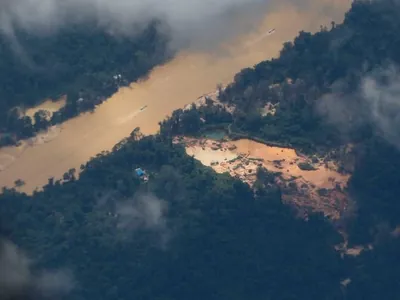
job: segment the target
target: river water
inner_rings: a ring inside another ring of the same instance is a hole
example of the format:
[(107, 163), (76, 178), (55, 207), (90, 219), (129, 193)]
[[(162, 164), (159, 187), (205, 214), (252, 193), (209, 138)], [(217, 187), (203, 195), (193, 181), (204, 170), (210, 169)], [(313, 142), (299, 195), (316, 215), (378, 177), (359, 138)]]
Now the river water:
[[(349, 7), (350, 0), (321, 0), (303, 10), (289, 5), (275, 5), (273, 11), (269, 11), (259, 29), (230, 43), (229, 51), (213, 55), (209, 53), (180, 53), (171, 61), (163, 66), (154, 69), (147, 80), (133, 84), (129, 87), (121, 89), (92, 113), (87, 113), (68, 121), (51, 131), (48, 139), (40, 139), (36, 142), (24, 143), (19, 147), (8, 147), (0, 150), (0, 187), (7, 186), (11, 187), (18, 178), (26, 183), (20, 190), (29, 193), (47, 183), (49, 177), (60, 178), (64, 172), (71, 168), (79, 169), (79, 166), (101, 151), (109, 150), (136, 127), (140, 127), (143, 134), (152, 134), (158, 131), (158, 123), (175, 110), (193, 102), (200, 96), (214, 90), (218, 83), (226, 84), (232, 81), (233, 76), (244, 67), (252, 66), (260, 61), (277, 56), (283, 42), (294, 39), (299, 30), (317, 31), (322, 23), (329, 26), (332, 19), (339, 22), (343, 19), (343, 14)], [(277, 29), (272, 35), (264, 35), (271, 28)], [(148, 106), (144, 110), (140, 110), (144, 106)]]

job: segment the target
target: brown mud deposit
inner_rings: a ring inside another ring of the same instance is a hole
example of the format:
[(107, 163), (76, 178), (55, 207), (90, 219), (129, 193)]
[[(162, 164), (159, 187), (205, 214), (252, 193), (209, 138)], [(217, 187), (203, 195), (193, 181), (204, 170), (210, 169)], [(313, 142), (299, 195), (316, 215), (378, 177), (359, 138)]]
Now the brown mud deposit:
[(24, 115), (31, 117), (33, 119), (35, 113), (39, 111), (40, 110), (45, 110), (51, 113), (51, 114), (59, 110), (66, 105), (66, 98), (65, 96), (55, 101), (49, 100), (47, 100), (43, 102), (39, 105), (35, 107), (26, 109)]
[(184, 143), (187, 154), (193, 156), (205, 165), (213, 168), (216, 172), (221, 173), (227, 172), (232, 176), (236, 177), (252, 186), (256, 179), (257, 168), (262, 167), (277, 174), (277, 182), (282, 189), (284, 202), (295, 205), (301, 212), (314, 211), (321, 212), (332, 219), (339, 219), (342, 212), (347, 208), (347, 196), (345, 190), (350, 175), (339, 174), (337, 165), (326, 158), (308, 157), (299, 154), (293, 149), (268, 146), (254, 141), (245, 139), (226, 142), (219, 142), (207, 139), (194, 139), (185, 137), (175, 139), (175, 143)]
[[(212, 105), (222, 107), (228, 112), (232, 114), (235, 110), (235, 106), (226, 103), (222, 103), (218, 98), (219, 92), (219, 90), (216, 90), (216, 91), (204, 94), (191, 103), (187, 105), (183, 108), (184, 111), (189, 110), (194, 106), (197, 108), (208, 105), (207, 104), (207, 100), (211, 100)], [(221, 85), (220, 87), (222, 91), (226, 88), (225, 87)]]
[[(79, 166), (101, 151), (109, 150), (122, 139), (130, 134), (134, 128), (139, 127), (144, 134), (155, 134), (159, 129), (158, 123), (175, 110), (193, 102), (198, 96), (213, 90), (218, 83), (227, 84), (240, 69), (254, 65), (263, 60), (272, 58), (278, 55), (283, 43), (294, 38), (300, 30), (313, 31), (319, 30), (321, 24), (329, 26), (332, 19), (339, 22), (343, 19), (344, 12), (350, 7), (351, 0), (330, 0), (310, 1), (301, 2), (305, 5), (275, 4), (265, 16), (265, 20), (257, 30), (224, 45), (230, 45), (225, 53), (214, 55), (207, 53), (180, 53), (170, 62), (153, 70), (147, 80), (133, 84), (129, 87), (121, 89), (92, 113), (87, 113), (62, 124), (57, 135), (46, 140), (23, 142), (21, 146), (0, 149), (0, 187), (6, 186), (13, 187), (15, 180), (20, 179), (26, 183), (19, 190), (29, 193), (47, 183), (50, 177), (60, 178), (66, 171), (72, 168), (79, 170)], [(277, 29), (274, 33), (261, 39), (256, 39), (272, 28)], [(140, 107), (149, 106), (141, 112)]]

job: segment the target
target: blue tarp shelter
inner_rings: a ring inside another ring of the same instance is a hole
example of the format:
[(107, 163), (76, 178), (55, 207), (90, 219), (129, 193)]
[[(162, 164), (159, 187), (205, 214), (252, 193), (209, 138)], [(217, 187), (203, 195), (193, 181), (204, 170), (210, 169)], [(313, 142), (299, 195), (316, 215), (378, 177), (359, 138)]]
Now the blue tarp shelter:
[(137, 168), (135, 171), (138, 176), (141, 177), (145, 175), (145, 173), (141, 168)]

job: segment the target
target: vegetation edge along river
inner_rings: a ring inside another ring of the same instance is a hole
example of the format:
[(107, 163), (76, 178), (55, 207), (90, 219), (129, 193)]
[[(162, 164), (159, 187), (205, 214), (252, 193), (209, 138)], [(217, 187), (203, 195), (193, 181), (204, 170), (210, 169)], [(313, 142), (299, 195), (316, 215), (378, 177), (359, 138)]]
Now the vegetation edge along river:
[[(250, 36), (241, 37), (228, 48), (226, 55), (210, 55), (206, 53), (181, 53), (164, 65), (154, 68), (148, 79), (122, 88), (93, 112), (80, 115), (52, 129), (48, 135), (39, 135), (36, 139), (30, 140), (18, 147), (4, 148), (0, 150), (0, 162), (4, 167), (0, 175), (0, 183), (4, 186), (13, 186), (16, 180), (20, 179), (26, 183), (21, 187), (21, 191), (31, 192), (47, 183), (49, 177), (61, 178), (65, 172), (72, 168), (79, 170), (81, 164), (102, 151), (108, 151), (123, 138), (129, 135), (134, 127), (140, 127), (143, 134), (153, 134), (159, 130), (158, 123), (178, 107), (182, 107), (197, 98), (199, 94), (215, 89), (216, 83), (228, 84), (238, 70), (254, 64), (268, 57), (276, 57), (283, 43), (296, 35), (299, 27), (314, 30), (322, 23), (328, 24), (331, 20), (330, 15), (321, 14), (317, 11), (304, 11), (285, 4), (273, 11), (269, 12), (259, 31), (250, 34)], [(241, 48), (240, 45), (246, 45), (246, 40), (253, 40), (274, 26), (278, 30), (250, 47)], [(290, 25), (284, 22), (282, 16), (287, 16), (293, 21)], [(338, 5), (337, 11), (347, 9), (344, 5)], [(139, 111), (144, 105), (148, 107), (143, 111)]]
[[(390, 72), (379, 73), (377, 67), (386, 68), (388, 58), (395, 67), (400, 61), (398, 50), (399, 4), (394, 1), (355, 1), (342, 24), (324, 28), (316, 34), (301, 32), (294, 42), (285, 45), (278, 59), (263, 62), (238, 74), (233, 82), (218, 95), (218, 103), (205, 99), (205, 105), (191, 107), (176, 111), (161, 124), (159, 134), (142, 136), (138, 130), (115, 147), (112, 153), (101, 153), (84, 165), (79, 180), (73, 172), (67, 173), (62, 183), (51, 179), (43, 190), (30, 196), (7, 188), (0, 197), (1, 219), (7, 228), (6, 236), (38, 258), (31, 277), (42, 279), (38, 268), (56, 269), (67, 267), (76, 277), (78, 284), (66, 297), (70, 299), (301, 299), (398, 299), (400, 295), (398, 254), (400, 249), (399, 224), (400, 153), (395, 144), (370, 117), (367, 122), (349, 122), (348, 134), (342, 135), (317, 108), (318, 101), (344, 101), (353, 121), (368, 115), (368, 106), (363, 106), (365, 99), (357, 93), (366, 77), (390, 91), (393, 83)], [(210, 124), (232, 123), (241, 131), (267, 139), (291, 143), (306, 153), (322, 153), (333, 149), (344, 170), (353, 168), (347, 190), (357, 206), (341, 219), (348, 245), (364, 245), (357, 254), (344, 252), (337, 248), (345, 240), (321, 214), (311, 213), (307, 219), (299, 218), (289, 206), (283, 204), (282, 190), (276, 183), (277, 176), (268, 170), (258, 169), (254, 190), (239, 180), (203, 167), (180, 146), (173, 143), (173, 136), (195, 136), (201, 129)]]
[[(30, 35), (19, 29), (15, 33), (15, 39), (20, 40), (20, 47), (24, 49), (25, 60), (21, 60), (19, 55), (11, 45), (6, 46), (1, 48), (2, 63), (0, 67), (4, 75), (1, 79), (0, 100), (0, 146), (15, 145), (19, 140), (33, 137), (38, 133), (77, 116), (81, 113), (94, 110), (96, 106), (100, 104), (116, 92), (119, 88), (146, 77), (155, 66), (164, 64), (173, 58), (173, 53), (168, 48), (168, 38), (159, 32), (157, 22), (152, 22), (134, 37), (128, 36), (117, 37), (90, 23), (71, 25), (50, 36)], [(50, 112), (45, 109), (37, 110), (33, 116), (25, 114), (25, 110), (40, 104), (45, 99), (56, 101), (63, 98), (66, 104), (54, 112)], [(5, 44), (9, 38), (5, 35), (0, 35), (0, 42)]]

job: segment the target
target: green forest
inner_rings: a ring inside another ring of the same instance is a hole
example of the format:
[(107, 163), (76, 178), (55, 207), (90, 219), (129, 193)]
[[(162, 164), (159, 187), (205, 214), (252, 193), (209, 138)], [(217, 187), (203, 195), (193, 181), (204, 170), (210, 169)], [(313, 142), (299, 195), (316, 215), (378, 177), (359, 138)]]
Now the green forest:
[[(0, 95), (0, 145), (13, 144), (20, 139), (33, 136), (36, 132), (75, 116), (82, 112), (89, 111), (117, 91), (120, 86), (125, 86), (147, 75), (153, 67), (166, 61), (170, 56), (166, 50), (168, 41), (166, 36), (159, 34), (157, 22), (153, 22), (141, 32), (133, 36), (116, 36), (103, 30), (94, 24), (88, 23), (71, 25), (63, 28), (53, 35), (39, 35), (29, 34), (22, 30), (17, 30), (12, 38), (18, 42), (20, 51), (16, 51), (10, 38), (6, 35), (0, 35), (0, 54), (2, 58), (0, 65), (1, 76)], [(67, 105), (49, 119), (45, 111), (39, 111), (33, 118), (21, 115), (20, 108), (32, 107), (47, 99), (56, 100), (65, 95), (67, 96)]]
[[(400, 206), (397, 202), (400, 191), (400, 152), (392, 136), (374, 122), (374, 115), (365, 103), (362, 92), (366, 78), (372, 77), (385, 89), (391, 89), (393, 73), (378, 71), (399, 65), (400, 29), (400, 2), (388, 0), (375, 1), (354, 1), (342, 24), (334, 24), (314, 34), (302, 32), (291, 42), (285, 43), (279, 57), (243, 70), (236, 75), (234, 81), (219, 93), (219, 101), (236, 106), (233, 114), (209, 101), (202, 107), (176, 111), (160, 124), (160, 134), (144, 137), (136, 130), (110, 152), (101, 153), (82, 166), (79, 180), (74, 169), (65, 173), (63, 180), (50, 179), (44, 190), (28, 196), (13, 189), (4, 189), (0, 197), (0, 211), (2, 235), (23, 249), (35, 261), (30, 270), (35, 278), (43, 270), (70, 270), (75, 280), (72, 291), (55, 295), (61, 299), (155, 299), (162, 300), (197, 299), (284, 299), (341, 299), (400, 299), (400, 247)], [(283, 204), (280, 189), (275, 183), (274, 174), (264, 169), (258, 169), (256, 190), (226, 174), (218, 174), (186, 155), (182, 147), (172, 143), (173, 136), (180, 134), (195, 136), (210, 128), (224, 128), (232, 133), (256, 137), (267, 141), (290, 145), (305, 152), (321, 152), (338, 149), (350, 143), (354, 145), (355, 165), (347, 190), (357, 207), (344, 223), (349, 245), (369, 246), (358, 256), (346, 256), (334, 248), (345, 240), (335, 225), (320, 214), (313, 214), (306, 220), (299, 218), (293, 209)], [(329, 118), (329, 112), (319, 106), (327, 98), (335, 108), (345, 104), (344, 116), (345, 130)], [(277, 108), (274, 114), (263, 114), (262, 109), (269, 101)], [(149, 175), (146, 180), (136, 174), (136, 168), (141, 168)], [(36, 283), (29, 282), (23, 287), (35, 294)], [(395, 118), (398, 113), (394, 104), (390, 117)]]
[[(358, 213), (355, 223), (348, 225), (355, 243), (371, 243), (380, 224), (388, 222), (390, 228), (394, 229), (400, 222), (400, 207), (397, 203), (397, 196), (400, 191), (400, 155), (395, 138), (385, 139), (385, 132), (374, 123), (373, 113), (360, 95), (364, 79), (378, 73), (376, 80), (382, 84), (382, 90), (392, 89), (396, 75), (391, 72), (377, 72), (381, 69), (394, 68), (400, 64), (400, 54), (396, 50), (400, 45), (400, 37), (397, 33), (400, 23), (399, 13), (400, 3), (384, 0), (382, 1), (355, 1), (345, 17), (343, 24), (332, 24), (330, 28), (321, 27), (320, 31), (314, 34), (301, 31), (294, 41), (284, 45), (278, 58), (261, 62), (252, 68), (244, 69), (236, 75), (234, 81), (219, 93), (219, 100), (223, 103), (233, 104), (236, 108), (233, 114), (209, 101), (202, 107), (184, 111), (179, 109), (161, 123), (161, 135), (170, 136), (178, 134), (193, 135), (200, 134), (210, 128), (225, 128), (232, 136), (253, 137), (266, 141), (296, 148), (306, 153), (325, 152), (334, 149), (339, 149), (349, 143), (355, 145), (354, 153), (357, 159), (350, 182), (349, 191), (357, 201)], [(320, 104), (328, 96), (332, 102), (331, 106), (347, 106), (336, 114), (341, 120), (342, 124), (332, 123), (324, 112), (320, 108)], [(393, 110), (389, 116), (384, 115), (390, 125), (395, 126), (391, 119), (395, 119), (400, 112), (399, 108), (388, 102)], [(268, 102), (277, 105), (275, 114), (262, 114), (261, 110)], [(345, 131), (341, 130), (344, 122), (346, 126)], [(395, 94), (393, 101), (398, 101)]]
[[(71, 177), (63, 183), (49, 181), (44, 190), (30, 197), (6, 189), (1, 197), (1, 214), (14, 242), (39, 259), (37, 263), (50, 268), (71, 267), (80, 287), (70, 297), (78, 299), (222, 299), (305, 299), (309, 297), (321, 299), (340, 299), (341, 292), (340, 281), (344, 275), (345, 268), (333, 246), (342, 239), (321, 216), (314, 216), (307, 222), (296, 218), (295, 213), (281, 203), (279, 189), (273, 184), (268, 185), (255, 196), (247, 184), (227, 176), (221, 176), (201, 166), (192, 158), (186, 155), (183, 148), (177, 148), (159, 136), (143, 138), (139, 141), (128, 140), (111, 154), (101, 154), (85, 165), (79, 181)], [(150, 220), (135, 220), (134, 214), (128, 216), (133, 224), (124, 224), (124, 215), (117, 215), (121, 206), (141, 211)], [(165, 210), (152, 204), (148, 209), (160, 209), (159, 220), (140, 206), (140, 198), (165, 204)], [(133, 170), (139, 166), (151, 175), (148, 183), (141, 182)]]

